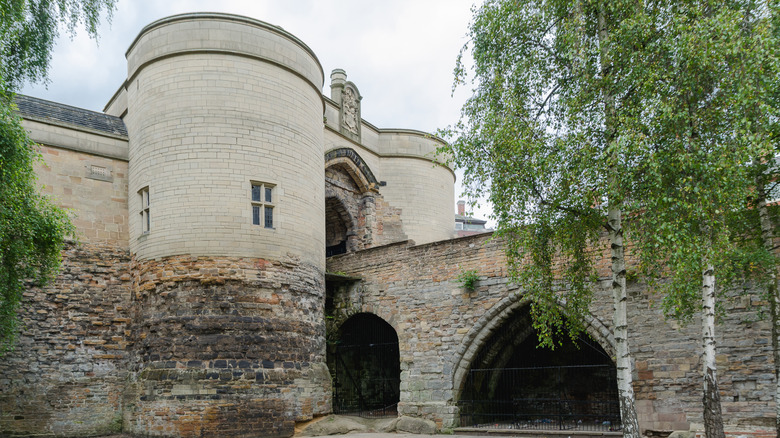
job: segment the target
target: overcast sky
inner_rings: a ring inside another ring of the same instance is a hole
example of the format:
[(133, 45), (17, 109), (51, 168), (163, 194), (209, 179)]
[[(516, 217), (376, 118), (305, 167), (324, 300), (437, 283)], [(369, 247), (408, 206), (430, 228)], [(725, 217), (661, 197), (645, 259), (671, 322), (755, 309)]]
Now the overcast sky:
[[(472, 15), (471, 8), (478, 0), (214, 0), (119, 0), (111, 23), (103, 22), (97, 43), (80, 33), (72, 40), (66, 37), (59, 41), (53, 54), (49, 83), (25, 87), (21, 93), (100, 112), (125, 79), (127, 71), (125, 51), (144, 26), (160, 18), (186, 12), (224, 12), (244, 15), (280, 26), (306, 43), (318, 57), (325, 73), (325, 94), (329, 96), (330, 72), (336, 68), (344, 69), (363, 95), (361, 111), (364, 119), (380, 128), (407, 128), (433, 132), (457, 121), (462, 103), (469, 94), (469, 88), (461, 88), (452, 96), (453, 70), (458, 53), (466, 42), (467, 27)], [(486, 216), (487, 212), (482, 210), (476, 215)], [(456, 198), (461, 189), (456, 186)]]

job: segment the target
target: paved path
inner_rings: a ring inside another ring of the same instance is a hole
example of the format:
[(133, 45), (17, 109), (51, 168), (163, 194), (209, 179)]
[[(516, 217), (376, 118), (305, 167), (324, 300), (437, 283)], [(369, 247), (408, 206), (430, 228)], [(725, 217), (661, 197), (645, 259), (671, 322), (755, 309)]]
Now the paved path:
[[(441, 434), (433, 435), (425, 435), (405, 433), (392, 433), (371, 432), (367, 433), (351, 433), (344, 435), (332, 435), (320, 437), (309, 437), (312, 438), (333, 438), (337, 437), (350, 438), (413, 438), (432, 437), (443, 438), (449, 436)], [(450, 436), (456, 438), (485, 438), (485, 436), (469, 435), (449, 435)]]

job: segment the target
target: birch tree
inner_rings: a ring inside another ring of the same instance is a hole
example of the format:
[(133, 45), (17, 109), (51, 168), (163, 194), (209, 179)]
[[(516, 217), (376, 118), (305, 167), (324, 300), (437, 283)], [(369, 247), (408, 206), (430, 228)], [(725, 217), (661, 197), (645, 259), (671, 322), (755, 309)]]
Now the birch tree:
[(718, 438), (724, 435), (716, 366), (715, 321), (718, 291), (727, 290), (736, 280), (734, 258), (738, 252), (760, 262), (761, 256), (738, 247), (745, 236), (744, 221), (733, 221), (734, 217), (744, 218), (748, 199), (754, 196), (755, 182), (750, 176), (750, 162), (767, 152), (767, 141), (757, 141), (751, 126), (756, 121), (749, 115), (759, 107), (763, 117), (771, 117), (771, 108), (761, 104), (761, 96), (767, 92), (762, 81), (753, 81), (777, 71), (768, 24), (768, 9), (759, 2), (731, 2), (727, 4), (689, 1), (670, 3), (656, 25), (665, 35), (655, 43), (658, 66), (649, 82), (658, 92), (645, 94), (643, 129), (635, 131), (634, 143), (645, 148), (638, 163), (637, 194), (633, 208), (639, 211), (632, 236), (639, 245), (646, 273), (653, 279), (665, 279), (660, 285), (666, 314), (687, 322), (697, 313), (701, 315), (703, 396), (703, 414), (706, 436)]
[[(446, 132), (452, 140), (449, 150), (457, 167), (465, 169), (465, 186), (472, 199), (486, 195), (494, 207), (498, 235), (505, 239), (511, 274), (532, 300), (531, 310), (541, 343), (553, 347), (556, 334), (575, 336), (582, 328), (582, 318), (590, 306), (594, 273), (594, 248), (599, 248), (601, 233), (607, 233), (611, 262), (611, 289), (614, 307), (613, 330), (616, 347), (617, 380), (624, 437), (639, 437), (632, 382), (632, 364), (628, 338), (623, 229), (624, 205), (631, 192), (630, 177), (634, 152), (631, 143), (622, 140), (622, 128), (637, 117), (641, 100), (636, 92), (642, 77), (637, 48), (653, 42), (654, 34), (646, 25), (645, 9), (635, 1), (599, 2), (589, 1), (539, 0), (525, 2), (490, 0), (477, 10), (469, 32), (470, 41), (461, 56), (469, 51), (474, 60), (473, 95), (464, 106), (461, 121)], [(467, 80), (461, 57), (456, 70), (456, 84)]]
[[(551, 344), (552, 334), (581, 330), (576, 317), (586, 312), (592, 296), (588, 279), (593, 267), (587, 248), (598, 243), (599, 230), (607, 229), (612, 260), (613, 326), (617, 349), (618, 381), (625, 436), (637, 433), (631, 386), (631, 366), (626, 325), (624, 218), (630, 212), (629, 229), (639, 248), (649, 278), (663, 279), (664, 304), (667, 315), (687, 320), (701, 313), (703, 401), (706, 435), (723, 437), (715, 358), (715, 326), (716, 294), (736, 279), (734, 259), (744, 219), (735, 226), (734, 218), (745, 212), (746, 200), (755, 196), (747, 164), (767, 155), (766, 141), (757, 141), (753, 131), (757, 120), (777, 117), (758, 103), (766, 85), (746, 79), (778, 77), (766, 17), (775, 17), (771, 6), (761, 2), (660, 1), (654, 2), (543, 1), (520, 2), (492, 0), (476, 11), (469, 35), (474, 64), (474, 94), (464, 107), (461, 122), (450, 130), (455, 164), (464, 169), (467, 192), (473, 199), (486, 195), (494, 206), (499, 235), (506, 239), (512, 274), (533, 299), (532, 314), (543, 344)], [(461, 63), (456, 69), (456, 83), (465, 80)]]

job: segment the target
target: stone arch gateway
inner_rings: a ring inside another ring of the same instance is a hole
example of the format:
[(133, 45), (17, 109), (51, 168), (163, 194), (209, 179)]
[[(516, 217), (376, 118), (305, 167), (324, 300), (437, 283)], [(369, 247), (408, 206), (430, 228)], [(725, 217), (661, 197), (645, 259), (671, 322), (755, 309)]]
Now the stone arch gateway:
[(338, 329), (338, 334), (328, 346), (328, 364), (333, 381), (333, 413), (374, 417), (387, 416), (396, 416), (400, 390), (400, 366), (398, 337), (394, 328), (388, 323), (376, 315), (362, 312), (353, 315), (344, 321)]
[[(510, 321), (514, 315), (530, 304), (530, 300), (519, 294), (511, 294), (501, 300), (478, 319), (465, 336), (462, 343), (458, 348), (454, 362), (453, 386), (456, 390), (455, 397), (457, 400), (466, 382), (466, 375), (468, 371), (479, 352), (487, 343), (492, 335)], [(610, 357), (614, 357), (615, 352), (614, 339), (608, 327), (598, 318), (592, 315), (587, 315), (585, 322), (585, 331)]]
[(557, 337), (555, 349), (538, 347), (538, 338), (530, 313), (530, 305), (509, 306), (510, 311), (506, 318), (498, 318), (483, 328), (482, 333), (490, 332), (487, 336), (478, 336), (474, 341), (482, 340), (476, 354), (463, 358), (469, 362), (467, 371), (457, 374), (463, 381), (455, 383), (459, 413), (459, 425), (467, 427), (496, 427), (516, 429), (587, 431), (609, 431), (620, 430), (620, 413), (617, 392), (616, 371), (612, 357), (586, 332), (573, 341), (564, 335)]
[[(440, 429), (451, 429), (460, 422), (464, 382), (473, 363), (520, 368), (500, 347), (522, 348), (510, 338), (532, 338), (523, 315), (523, 294), (510, 280), (502, 241), (489, 235), (454, 238), (454, 171), (433, 161), (442, 139), (411, 129), (382, 129), (361, 118), (364, 100), (342, 69), (332, 70), (329, 94), (323, 94), (324, 73), (315, 53), (301, 40), (279, 27), (251, 18), (219, 13), (190, 13), (162, 19), (144, 27), (127, 52), (128, 74), (101, 113), (18, 94), (16, 101), (24, 126), (39, 146), (45, 164), (35, 168), (40, 184), (75, 215), (78, 238), (64, 250), (61, 275), (46, 288), (30, 287), (19, 315), (25, 323), (16, 349), (0, 360), (0, 436), (99, 436), (121, 431), (137, 435), (184, 437), (292, 436), (295, 424), (332, 412), (333, 390), (326, 357), (330, 308), (374, 314), (391, 325), (397, 337), (397, 414), (433, 420)], [(667, 321), (645, 284), (628, 282), (629, 326), (638, 418), (642, 431), (690, 430), (702, 423), (697, 324), (681, 327)], [(722, 402), (730, 434), (756, 438), (775, 435), (775, 386), (770, 323), (757, 319), (761, 289), (728, 303), (718, 341)], [(602, 244), (593, 248), (597, 273), (588, 332), (612, 356), (610, 337), (609, 253)], [(327, 210), (337, 216), (341, 238), (354, 239), (354, 248), (326, 259)], [(503, 384), (497, 373), (485, 378), (487, 395), (496, 398)], [(461, 273), (472, 270), (480, 277), (472, 291), (456, 282)]]

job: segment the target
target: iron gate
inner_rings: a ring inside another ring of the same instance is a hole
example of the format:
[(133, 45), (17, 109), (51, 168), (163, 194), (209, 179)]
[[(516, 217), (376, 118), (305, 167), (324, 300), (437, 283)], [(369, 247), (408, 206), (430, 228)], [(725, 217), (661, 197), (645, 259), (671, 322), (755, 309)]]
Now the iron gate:
[(336, 345), (333, 349), (332, 371), (333, 383), (333, 410), (335, 414), (356, 415), (369, 418), (388, 417), (397, 416), (397, 404), (399, 400), (400, 372), (398, 342), (386, 342), (373, 344)]
[(459, 403), (461, 427), (516, 429), (607, 431), (621, 431), (619, 404), (615, 385), (616, 373), (614, 366), (606, 365), (577, 365), (571, 366), (537, 367), (492, 369), (471, 369)]

